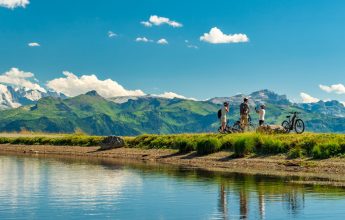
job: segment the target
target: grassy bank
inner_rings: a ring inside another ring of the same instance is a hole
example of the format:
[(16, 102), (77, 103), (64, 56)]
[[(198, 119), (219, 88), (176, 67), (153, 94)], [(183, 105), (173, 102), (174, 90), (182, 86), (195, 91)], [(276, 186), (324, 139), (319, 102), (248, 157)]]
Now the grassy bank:
[(234, 157), (242, 157), (248, 155), (264, 155), (285, 154), (288, 158), (311, 157), (316, 159), (320, 159), (345, 155), (345, 135), (341, 134), (317, 134), (309, 133), (301, 135), (293, 134), (267, 135), (254, 133), (250, 133), (246, 134), (232, 134), (228, 135), (208, 134), (192, 134), (170, 135), (144, 135), (133, 138), (128, 138), (126, 141), (129, 147), (158, 148), (178, 149), (182, 153), (186, 153), (191, 151), (195, 151), (200, 155), (204, 155), (220, 151), (230, 151), (234, 152)]
[[(192, 151), (196, 151), (198, 155), (205, 155), (220, 151), (232, 151), (234, 157), (243, 157), (249, 155), (267, 155), (284, 154), (289, 158), (311, 157), (317, 159), (322, 159), (332, 157), (345, 155), (345, 135), (341, 134), (319, 134), (309, 133), (301, 135), (291, 134), (268, 135), (253, 133), (245, 134), (232, 134), (228, 135), (210, 134), (190, 134), (168, 135), (143, 135), (135, 137), (124, 137), (128, 147), (136, 148), (155, 149), (174, 149), (178, 150), (182, 153), (187, 153)], [(6, 136), (0, 136), (0, 144), (46, 145), (73, 146), (97, 146), (102, 142), (105, 137), (97, 136), (89, 136), (81, 134), (59, 135), (42, 135), (14, 136), (16, 135)]]

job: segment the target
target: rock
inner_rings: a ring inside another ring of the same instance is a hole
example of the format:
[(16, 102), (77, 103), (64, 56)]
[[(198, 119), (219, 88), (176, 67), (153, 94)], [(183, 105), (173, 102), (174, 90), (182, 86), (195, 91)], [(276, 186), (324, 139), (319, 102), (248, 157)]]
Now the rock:
[(106, 150), (116, 148), (120, 148), (125, 146), (125, 141), (121, 137), (115, 136), (108, 136), (108, 137), (104, 139), (100, 145), (101, 149), (100, 147), (101, 150)]
[(261, 126), (257, 128), (257, 132), (271, 134), (279, 134), (286, 133), (286, 131), (283, 126), (277, 125), (263, 125), (265, 126)]

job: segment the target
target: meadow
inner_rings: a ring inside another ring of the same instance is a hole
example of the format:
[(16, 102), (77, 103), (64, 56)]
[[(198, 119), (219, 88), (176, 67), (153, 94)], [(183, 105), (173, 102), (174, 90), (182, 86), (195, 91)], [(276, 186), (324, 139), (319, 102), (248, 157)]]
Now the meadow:
[[(286, 155), (287, 158), (305, 158), (324, 159), (332, 157), (341, 157), (345, 155), (345, 134), (327, 134), (307, 133), (299, 135), (295, 134), (269, 134), (271, 135), (256, 133), (244, 133), (242, 134), (230, 134), (226, 135), (216, 134), (186, 134), (164, 135), (142, 135), (134, 137), (123, 137), (126, 143), (126, 147), (132, 148), (155, 149), (173, 149), (178, 150), (181, 154), (195, 151), (199, 156), (210, 154), (221, 151), (233, 152), (233, 157), (259, 156), (272, 155)], [(62, 134), (52, 135), (42, 134), (0, 135), (0, 144), (38, 145), (73, 146), (98, 146), (104, 140), (105, 136), (91, 136), (80, 133), (74, 134)]]

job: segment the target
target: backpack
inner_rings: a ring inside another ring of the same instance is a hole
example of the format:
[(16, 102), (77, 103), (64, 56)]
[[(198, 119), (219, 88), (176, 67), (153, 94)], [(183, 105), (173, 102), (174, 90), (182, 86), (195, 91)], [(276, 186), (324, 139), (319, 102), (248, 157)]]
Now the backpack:
[(220, 109), (219, 108), (217, 115), (219, 120), (221, 118), (222, 114), (222, 110)]

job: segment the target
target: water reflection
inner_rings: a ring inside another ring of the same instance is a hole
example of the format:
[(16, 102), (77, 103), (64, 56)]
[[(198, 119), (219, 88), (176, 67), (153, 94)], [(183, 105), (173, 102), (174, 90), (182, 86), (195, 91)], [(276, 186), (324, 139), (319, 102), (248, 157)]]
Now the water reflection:
[[(308, 186), (292, 184), (289, 180), (297, 178), (280, 178), (256, 175), (248, 175), (210, 172), (202, 170), (156, 164), (135, 163), (126, 161), (101, 160), (89, 160), (72, 158), (40, 158), (0, 156), (0, 217), (11, 218), (29, 217), (35, 219), (44, 218), (51, 215), (62, 218), (71, 215), (85, 219), (104, 218), (114, 219), (119, 218), (139, 219), (143, 216), (147, 219), (187, 219), (262, 219), (283, 218), (302, 219), (306, 217), (306, 213), (312, 213), (321, 218), (333, 215), (334, 219), (345, 214), (342, 208), (345, 204), (344, 190), (340, 188), (321, 186)], [(320, 209), (320, 200), (325, 201)]]

